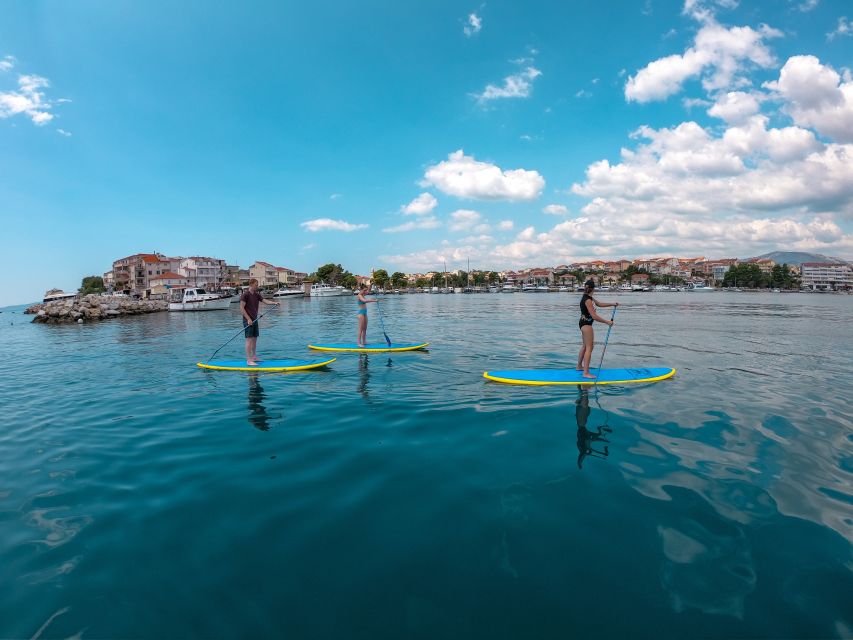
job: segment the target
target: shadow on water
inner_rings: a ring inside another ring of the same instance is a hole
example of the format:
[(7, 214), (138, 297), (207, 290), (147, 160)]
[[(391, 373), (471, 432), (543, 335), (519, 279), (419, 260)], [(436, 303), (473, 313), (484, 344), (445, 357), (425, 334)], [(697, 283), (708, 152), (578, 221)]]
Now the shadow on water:
[[(609, 414), (601, 407), (598, 395), (598, 390), (594, 390), (596, 403), (605, 416), (605, 423), (596, 427), (594, 432), (587, 427), (591, 410), (589, 404), (589, 390), (582, 385), (578, 385), (578, 397), (575, 403), (575, 414), (577, 425), (577, 446), (579, 454), (577, 461), (578, 468), (582, 469), (583, 460), (587, 456), (591, 457), (606, 458), (609, 454), (609, 441), (606, 436), (613, 431), (606, 424)], [(597, 442), (605, 443), (602, 449), (597, 449), (592, 446)]]
[[(367, 402), (371, 402), (370, 391), (368, 387), (371, 375), (369, 368), (369, 355), (364, 353), (359, 354), (359, 367), (358, 365), (359, 377), (358, 392)], [(388, 357), (385, 366), (390, 368), (394, 365), (391, 357)]]

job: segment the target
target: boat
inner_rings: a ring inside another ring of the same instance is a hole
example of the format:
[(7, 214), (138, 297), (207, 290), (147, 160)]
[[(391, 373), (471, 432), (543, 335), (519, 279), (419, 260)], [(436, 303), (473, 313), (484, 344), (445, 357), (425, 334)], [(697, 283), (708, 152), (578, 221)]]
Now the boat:
[(296, 296), (304, 296), (305, 294), (304, 289), (294, 288), (280, 288), (273, 294), (272, 298), (284, 298)]
[(522, 293), (534, 293), (536, 290), (536, 286), (532, 284), (523, 284), (522, 287)]
[(688, 285), (687, 290), (697, 292), (705, 292), (714, 291), (715, 289), (706, 285), (705, 283), (701, 282), (695, 282)]
[(515, 293), (519, 291), (519, 289), (516, 285), (508, 283), (507, 283), (503, 285), (501, 289), (501, 293)]
[(331, 297), (349, 295), (351, 292), (347, 289), (341, 286), (331, 286), (324, 283), (314, 283), (311, 287), (309, 295), (312, 297)]
[(624, 283), (620, 285), (619, 290), (622, 291), (632, 291), (633, 289), (631, 284), (629, 283)]
[(43, 299), (43, 303), (46, 303), (64, 299), (76, 298), (77, 294), (75, 293), (67, 293), (60, 289), (51, 289), (46, 292)]
[(496, 286), (490, 286), (488, 290), (489, 293), (499, 293), (500, 291), (500, 289)]
[(534, 290), (534, 292), (539, 293), (547, 293), (551, 290), (550, 289), (547, 285), (537, 285)]
[(172, 292), (172, 297), (169, 303), (169, 311), (197, 311), (224, 310), (230, 308), (230, 296), (223, 296), (211, 293), (202, 288), (187, 288), (185, 289), (174, 289)]

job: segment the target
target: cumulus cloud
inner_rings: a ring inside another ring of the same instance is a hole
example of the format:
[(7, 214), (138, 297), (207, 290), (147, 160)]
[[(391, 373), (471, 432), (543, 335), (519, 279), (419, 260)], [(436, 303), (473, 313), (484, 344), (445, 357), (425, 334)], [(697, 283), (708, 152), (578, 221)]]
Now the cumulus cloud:
[(783, 109), (798, 125), (813, 128), (820, 133), (841, 142), (853, 142), (853, 80), (843, 80), (832, 67), (821, 64), (817, 57), (809, 55), (790, 57), (781, 70), (778, 81), (766, 83), (764, 86), (772, 91), (784, 101)]
[(433, 186), (444, 193), (458, 197), (470, 199), (519, 201), (532, 200), (538, 197), (545, 185), (545, 181), (537, 171), (520, 169), (504, 170), (494, 164), (478, 161), (472, 156), (467, 157), (461, 149), (450, 154), (446, 160), (427, 168), (422, 185)]
[(474, 13), (470, 13), (468, 17), (467, 21), (463, 29), (464, 34), (468, 37), (470, 37), (480, 32), (482, 25), (482, 19)]
[[(680, 91), (687, 80), (701, 77), (703, 87), (708, 91), (717, 91), (749, 84), (743, 75), (751, 66), (770, 69), (775, 63), (775, 58), (764, 42), (768, 39), (781, 36), (781, 32), (766, 25), (756, 30), (750, 27), (735, 27), (727, 28), (717, 23), (709, 14), (694, 39), (693, 45), (681, 54), (675, 54), (653, 61), (628, 79), (624, 92), (627, 100), (642, 103), (665, 99)], [(692, 10), (691, 15), (700, 14), (708, 9), (701, 6)]]
[(540, 70), (531, 65), (516, 73), (505, 77), (502, 85), (497, 85), (489, 84), (480, 94), (476, 94), (477, 100), (482, 103), (498, 99), (513, 98), (528, 98), (531, 94), (534, 80), (542, 74)]
[(569, 211), (565, 205), (557, 204), (549, 204), (543, 208), (543, 213), (551, 215), (556, 215), (561, 216), (568, 215)]
[(497, 226), (498, 230), (503, 231), (511, 231), (514, 227), (514, 222), (511, 220), (504, 220), (499, 222)]
[(317, 232), (327, 230), (331, 230), (349, 232), (368, 228), (368, 224), (355, 224), (340, 220), (336, 220), (328, 218), (320, 218), (302, 222), (300, 226), (304, 229), (311, 232)]
[(853, 36), (853, 23), (845, 15), (838, 18), (837, 28), (834, 31), (827, 33), (827, 39), (831, 41), (840, 36)]
[(41, 76), (33, 75), (18, 75), (18, 89), (10, 91), (0, 91), (0, 118), (9, 118), (19, 114), (23, 114), (31, 119), (35, 125), (45, 125), (55, 117), (50, 111), (53, 105), (45, 96), (43, 89), (49, 87), (49, 81)]
[(427, 192), (423, 192), (409, 203), (400, 208), (404, 215), (424, 215), (432, 213), (438, 203), (437, 199), (431, 194)]
[(382, 232), (391, 233), (396, 233), (407, 232), (416, 230), (431, 229), (439, 228), (441, 225), (440, 221), (434, 216), (426, 216), (395, 226), (384, 228)]
[(731, 124), (739, 124), (744, 122), (754, 115), (759, 112), (760, 108), (759, 100), (753, 95), (745, 92), (736, 91), (725, 93), (719, 96), (716, 102), (707, 112), (711, 116), (719, 118)]
[(450, 214), (451, 221), (449, 228), (452, 232), (469, 231), (474, 231), (481, 234), (486, 233), (490, 230), (489, 225), (483, 221), (482, 215), (478, 211), (464, 209), (460, 209)]

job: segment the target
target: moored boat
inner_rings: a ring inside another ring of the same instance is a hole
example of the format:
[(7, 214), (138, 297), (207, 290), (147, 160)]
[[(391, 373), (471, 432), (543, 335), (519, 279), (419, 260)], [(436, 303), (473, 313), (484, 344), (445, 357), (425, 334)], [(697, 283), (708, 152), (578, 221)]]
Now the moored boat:
[(169, 311), (198, 311), (221, 310), (229, 309), (231, 300), (230, 296), (222, 296), (208, 292), (202, 288), (173, 289), (171, 300), (169, 304)]

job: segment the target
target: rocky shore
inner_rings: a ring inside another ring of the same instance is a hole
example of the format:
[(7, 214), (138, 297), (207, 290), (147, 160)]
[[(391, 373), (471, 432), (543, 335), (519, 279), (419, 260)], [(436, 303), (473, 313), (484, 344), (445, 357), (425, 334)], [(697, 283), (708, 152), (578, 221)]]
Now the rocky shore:
[(32, 322), (57, 324), (66, 323), (80, 323), (126, 316), (168, 311), (168, 302), (157, 300), (135, 300), (130, 298), (93, 295), (87, 295), (74, 298), (70, 298), (33, 305), (26, 310), (25, 314), (36, 314)]

